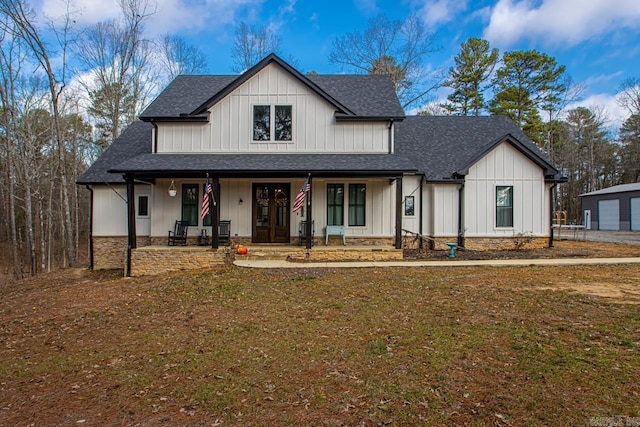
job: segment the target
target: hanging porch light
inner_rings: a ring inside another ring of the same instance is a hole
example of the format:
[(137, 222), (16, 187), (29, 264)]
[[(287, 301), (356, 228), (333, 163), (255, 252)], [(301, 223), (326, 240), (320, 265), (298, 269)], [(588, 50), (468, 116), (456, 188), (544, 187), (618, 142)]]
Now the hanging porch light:
[(170, 197), (175, 197), (177, 193), (176, 186), (175, 188), (174, 180), (172, 180), (168, 189), (168, 193)]

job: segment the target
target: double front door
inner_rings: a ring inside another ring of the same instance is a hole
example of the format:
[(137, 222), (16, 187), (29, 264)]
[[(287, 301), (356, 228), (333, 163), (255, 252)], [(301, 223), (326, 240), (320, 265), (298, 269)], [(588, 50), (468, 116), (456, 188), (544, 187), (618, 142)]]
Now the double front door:
[(253, 186), (253, 209), (252, 213), (253, 223), (252, 243), (289, 243), (290, 239), (290, 222), (289, 218), (291, 197), (290, 192), (290, 184), (286, 183), (255, 183)]

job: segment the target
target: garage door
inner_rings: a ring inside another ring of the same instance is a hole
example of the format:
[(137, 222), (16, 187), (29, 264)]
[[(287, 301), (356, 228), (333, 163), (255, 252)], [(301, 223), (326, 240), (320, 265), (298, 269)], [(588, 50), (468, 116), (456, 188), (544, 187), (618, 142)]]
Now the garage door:
[(599, 230), (619, 230), (619, 199), (613, 200), (602, 200), (598, 202)]
[(632, 198), (631, 201), (631, 230), (636, 231), (640, 231), (640, 198)]

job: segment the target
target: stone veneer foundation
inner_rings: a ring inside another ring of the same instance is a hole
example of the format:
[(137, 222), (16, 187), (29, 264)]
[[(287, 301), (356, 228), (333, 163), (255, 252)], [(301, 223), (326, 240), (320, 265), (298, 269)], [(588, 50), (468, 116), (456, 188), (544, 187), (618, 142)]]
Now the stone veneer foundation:
[(94, 236), (93, 239), (93, 267), (95, 270), (108, 269), (123, 269), (125, 266), (128, 240), (127, 236), (108, 237)]
[[(540, 236), (532, 237), (526, 236), (524, 237), (507, 237), (499, 238), (465, 237), (465, 248), (471, 250), (487, 251), (490, 250), (512, 250), (516, 249), (516, 243), (521, 243), (521, 249), (536, 249), (548, 247), (549, 237), (545, 236)], [(450, 236), (426, 237), (423, 241), (423, 249), (438, 250), (448, 250), (447, 242), (452, 242), (457, 243), (459, 237), (455, 236)], [(403, 237), (403, 249), (418, 249), (420, 245), (420, 238), (413, 235), (408, 235)]]
[(465, 248), (472, 250), (512, 250), (516, 249), (516, 244), (521, 242), (521, 249), (538, 249), (547, 247), (549, 242), (549, 237), (521, 237), (499, 238), (485, 238), (469, 237), (465, 239)]
[(169, 272), (200, 269), (229, 264), (233, 261), (231, 249), (227, 247), (216, 249), (195, 246), (173, 247), (148, 246), (134, 249), (131, 255), (131, 277), (162, 274)]
[[(169, 272), (191, 270), (231, 264), (236, 257), (234, 243), (251, 245), (249, 238), (240, 237), (232, 238), (232, 244), (215, 249), (196, 245), (196, 238), (189, 239), (187, 246), (167, 246), (166, 237), (139, 237), (137, 241), (138, 247), (131, 252), (131, 276), (155, 275)], [(324, 246), (324, 236), (314, 238), (314, 246), (308, 252), (304, 246), (296, 246), (297, 238), (292, 237), (290, 245), (252, 245), (246, 259), (287, 259), (293, 261), (379, 261), (402, 260), (403, 252), (394, 248), (392, 238), (347, 238), (347, 246), (343, 246), (340, 241), (330, 239), (329, 246)], [(120, 237), (94, 237), (94, 269), (124, 269), (126, 260), (127, 236)], [(465, 248), (472, 250), (495, 250), (514, 249), (518, 238), (489, 238), (467, 237), (465, 241)], [(527, 237), (523, 249), (542, 248), (548, 245), (549, 237)], [(448, 249), (446, 242), (457, 242), (457, 236), (444, 236), (424, 243), (433, 245), (433, 249), (444, 250)]]
[[(465, 237), (465, 248), (471, 250), (483, 251), (496, 250), (512, 250), (516, 249), (516, 244), (519, 240), (523, 243), (520, 249), (538, 249), (547, 247), (549, 242), (549, 237), (541, 236), (543, 237), (516, 237), (496, 238), (474, 237)], [(457, 242), (457, 236), (451, 236), (449, 237), (439, 237), (434, 240), (431, 247), (437, 250), (448, 250), (447, 242)]]

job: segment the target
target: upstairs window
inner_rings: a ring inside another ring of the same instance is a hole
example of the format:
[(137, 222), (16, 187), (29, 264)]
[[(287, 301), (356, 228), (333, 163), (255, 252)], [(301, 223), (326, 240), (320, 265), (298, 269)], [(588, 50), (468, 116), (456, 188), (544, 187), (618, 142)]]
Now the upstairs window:
[[(292, 105), (276, 105), (272, 107), (271, 105), (253, 105), (253, 141), (292, 141)], [(271, 113), (272, 109), (274, 111), (273, 118)]]
[(513, 227), (513, 186), (496, 186), (496, 227)]
[(257, 105), (253, 107), (253, 141), (266, 141), (270, 140), (270, 105)]
[(292, 107), (289, 105), (275, 105), (275, 141), (292, 141)]

